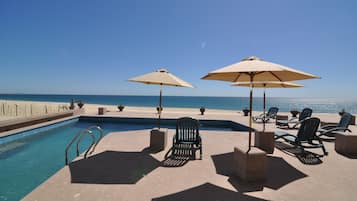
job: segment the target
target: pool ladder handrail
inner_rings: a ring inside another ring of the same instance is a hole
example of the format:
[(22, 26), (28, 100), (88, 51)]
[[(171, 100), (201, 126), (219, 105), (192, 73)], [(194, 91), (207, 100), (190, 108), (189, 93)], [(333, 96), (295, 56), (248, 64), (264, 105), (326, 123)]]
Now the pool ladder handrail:
[[(91, 144), (91, 145), (85, 153), (84, 158), (86, 158), (88, 153), (91, 148), (92, 148), (91, 152), (88, 154), (92, 154), (94, 152), (97, 145), (99, 143), (103, 136), (103, 131), (100, 126), (91, 126), (85, 129), (91, 131), (94, 137), (95, 137), (94, 134), (93, 129), (97, 129), (95, 130), (99, 131), (99, 136), (94, 144)], [(82, 135), (77, 142), (76, 147), (76, 151), (78, 157), (79, 155), (79, 145), (83, 137), (83, 135)]]
[[(87, 156), (90, 150), (93, 150), (89, 153), (91, 154), (94, 152), (95, 148), (103, 136), (103, 130), (98, 126), (91, 126), (86, 129), (81, 130), (73, 137), (71, 141), (67, 146), (65, 150), (65, 164), (68, 165), (68, 151), (69, 149), (76, 140), (78, 139), (77, 143), (76, 144), (76, 155), (78, 158), (79, 154), (79, 145), (83, 138), (85, 136), (88, 134), (90, 135), (92, 140), (90, 145), (85, 152), (84, 157), (85, 158), (87, 158)], [(97, 141), (93, 131), (91, 130), (96, 129), (98, 132), (99, 130), (99, 136)]]

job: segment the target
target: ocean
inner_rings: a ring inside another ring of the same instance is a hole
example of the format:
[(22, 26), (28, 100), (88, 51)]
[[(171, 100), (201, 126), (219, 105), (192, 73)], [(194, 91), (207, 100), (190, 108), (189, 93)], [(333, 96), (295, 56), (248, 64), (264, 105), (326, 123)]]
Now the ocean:
[[(58, 102), (70, 102), (71, 98), (77, 101), (81, 100), (84, 103), (96, 104), (117, 105), (122, 104), (128, 106), (137, 106), (154, 107), (158, 106), (159, 98), (158, 96), (138, 96), (116, 95), (50, 95), (18, 94), (0, 94), (0, 100), (18, 100), (35, 101)], [(293, 109), (301, 110), (305, 107), (309, 107), (313, 109), (314, 112), (323, 113), (337, 113), (343, 109), (347, 112), (357, 114), (357, 100), (342, 100), (323, 98), (271, 98), (267, 97), (267, 108), (274, 106), (278, 107), (280, 112), (287, 112)], [(187, 108), (197, 108), (204, 107), (208, 109), (242, 110), (243, 109), (249, 107), (249, 97), (208, 97), (186, 96), (163, 96), (163, 107), (174, 107), (178, 108), (182, 107)], [(253, 111), (263, 111), (263, 100), (260, 96), (253, 98)]]

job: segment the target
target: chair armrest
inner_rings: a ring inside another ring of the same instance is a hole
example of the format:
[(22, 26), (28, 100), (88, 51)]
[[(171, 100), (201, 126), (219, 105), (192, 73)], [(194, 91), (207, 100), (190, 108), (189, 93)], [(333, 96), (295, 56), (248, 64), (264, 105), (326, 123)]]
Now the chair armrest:
[(259, 115), (252, 117), (255, 119), (259, 119), (264, 118), (265, 115), (263, 114), (259, 114)]
[(288, 122), (290, 123), (294, 123), (294, 125), (290, 127), (288, 123), (288, 127), (294, 129), (295, 128), (303, 122), (303, 119), (302, 121), (292, 122)]
[(176, 135), (177, 134), (173, 135), (173, 144), (175, 144), (176, 139)]
[(292, 134), (282, 131), (276, 131), (274, 134), (274, 138), (277, 139), (282, 138), (286, 136), (291, 136), (295, 138), (296, 138), (296, 136)]
[(318, 132), (325, 133), (329, 133), (337, 131), (341, 131), (346, 132), (346, 131), (351, 132), (351, 130), (347, 128), (337, 127), (335, 127), (324, 131), (320, 131)]
[(323, 129), (328, 129), (326, 130), (330, 129), (338, 127), (337, 126), (337, 124), (333, 124), (329, 123), (330, 124), (325, 124), (320, 127)]
[(200, 135), (198, 135), (198, 140), (200, 145), (202, 143), (202, 139)]
[(286, 115), (276, 115), (275, 119), (278, 121), (279, 120), (283, 120), (287, 121), (288, 120), (288, 116)]
[(322, 122), (320, 123), (321, 127), (326, 127), (324, 126), (331, 127), (337, 127), (338, 123), (326, 122)]

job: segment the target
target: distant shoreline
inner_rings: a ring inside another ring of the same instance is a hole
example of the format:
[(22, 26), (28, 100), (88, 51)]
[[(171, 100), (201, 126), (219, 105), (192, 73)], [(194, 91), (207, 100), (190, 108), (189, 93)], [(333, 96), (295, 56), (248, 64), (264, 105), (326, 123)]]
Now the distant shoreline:
[[(73, 98), (76, 101), (81, 101), (85, 104), (114, 105), (113, 106), (122, 104), (122, 105), (134, 107), (157, 107), (159, 103), (159, 96), (143, 96), (137, 95), (133, 96), (115, 95), (55, 95), (15, 94), (0, 94), (0, 99), (5, 100), (31, 101), (38, 102), (70, 103)], [(357, 101), (341, 100), (322, 98), (287, 98), (267, 97), (267, 104), (266, 108), (273, 107), (278, 107), (280, 112), (288, 112), (293, 109), (301, 110), (306, 107), (312, 108), (315, 113), (337, 113), (343, 109), (348, 112), (353, 113), (357, 113)], [(188, 96), (163, 96), (163, 107), (168, 108), (192, 108), (192, 109), (204, 107), (208, 109), (223, 110), (229, 110), (240, 111), (249, 106), (249, 97), (210, 97)], [(254, 111), (263, 111), (263, 98), (259, 97), (253, 97), (253, 105)]]
[[(112, 97), (119, 96), (126, 96), (143, 97), (141, 96), (148, 97), (158, 97), (159, 94), (147, 95), (138, 95), (132, 94), (134, 95), (122, 94), (72, 94), (45, 94), (47, 93), (42, 94), (38, 93), (39, 94), (33, 93), (35, 94), (27, 93), (0, 93), (0, 97), (3, 96), (22, 96), (20, 95), (28, 96), (32, 96), (30, 95), (37, 96), (114, 96)], [(203, 96), (197, 95), (199, 96), (185, 95), (166, 95), (166, 94), (163, 96), (168, 97), (193, 97), (214, 98), (249, 98), (249, 96)], [(286, 97), (280, 96), (282, 97), (276, 96), (269, 96), (266, 98), (273, 99), (281, 99), (279, 98), (286, 99), (304, 99), (307, 97)], [(333, 99), (337, 100), (340, 98), (334, 97), (309, 97), (309, 99)], [(260, 94), (255, 94), (253, 98), (262, 98), (264, 97)], [(353, 98), (349, 99), (347, 97), (347, 101), (357, 101), (357, 98)], [(346, 100), (346, 98), (343, 99)]]
[[(86, 113), (95, 113), (97, 112), (99, 107), (104, 107), (111, 111), (118, 111), (117, 106), (119, 105), (109, 104), (97, 104), (85, 103), (84, 101), (84, 107), (86, 111)], [(0, 103), (3, 102), (19, 103), (38, 104), (62, 104), (60, 105), (67, 104), (69, 107), (69, 102), (63, 102), (39, 101), (17, 100), (8, 100), (0, 99)], [(125, 107), (124, 111), (139, 112), (154, 112), (156, 111), (156, 107), (144, 106), (130, 106), (124, 105)], [(185, 111), (190, 112), (195, 112), (199, 113), (199, 108), (176, 107), (162, 107), (164, 108), (164, 113), (166, 112), (165, 111), (170, 112), (177, 112), (184, 113)], [(206, 108), (206, 112), (224, 114), (242, 114), (242, 110), (222, 109)], [(337, 115), (337, 113), (329, 112), (314, 112), (314, 114), (326, 114)], [(254, 110), (254, 107), (253, 110), (253, 115), (257, 115), (263, 112), (262, 110)], [(290, 112), (282, 111), (278, 113), (286, 115), (290, 115)], [(78, 107), (77, 105), (76, 103), (76, 107)], [(355, 114), (357, 113), (352, 113)]]

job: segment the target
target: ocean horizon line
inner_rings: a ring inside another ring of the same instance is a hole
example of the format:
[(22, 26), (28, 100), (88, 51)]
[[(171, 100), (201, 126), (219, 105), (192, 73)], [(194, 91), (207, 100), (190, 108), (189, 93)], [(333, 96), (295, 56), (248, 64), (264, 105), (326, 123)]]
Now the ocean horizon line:
[[(56, 93), (0, 93), (0, 99), (2, 95), (36, 95), (40, 96), (47, 95), (57, 96), (55, 95), (62, 96), (132, 96), (137, 97), (141, 96), (150, 97), (156, 97), (160, 95), (158, 94), (149, 95), (145, 94), (143, 95), (137, 94), (107, 94), (86, 94)], [(337, 100), (341, 98), (335, 97), (322, 97), (324, 96), (318, 97), (314, 96), (316, 97), (310, 96), (312, 97), (300, 96), (294, 96), (296, 97), (290, 96), (269, 96), (265, 97), (268, 99), (275, 98), (292, 99), (296, 98), (301, 99), (332, 99)], [(163, 97), (206, 97), (211, 98), (209, 97), (216, 98), (249, 98), (249, 96), (218, 96), (192, 95), (163, 95)], [(344, 102), (345, 101), (357, 101), (357, 98), (349, 98), (343, 97)], [(260, 95), (253, 96), (253, 98), (263, 98), (263, 96), (259, 94)]]
[[(159, 103), (159, 95), (152, 95), (148, 96), (138, 95), (71, 95), (45, 94), (0, 94), (0, 100), (4, 100), (48, 102), (60, 102), (69, 103), (73, 98), (76, 102), (80, 101), (86, 104), (121, 105), (143, 107), (157, 107)], [(301, 110), (306, 107), (312, 108), (314, 112), (323, 113), (336, 113), (344, 109), (346, 111), (352, 113), (357, 113), (357, 100), (351, 100), (331, 98), (313, 98), (309, 97), (297, 98), (288, 97), (284, 98), (274, 97), (267, 97), (266, 102), (266, 108), (273, 107), (278, 107), (280, 112), (287, 112), (293, 109)], [(249, 106), (249, 97), (231, 97), (185, 96), (163, 96), (163, 107), (188, 108), (197, 108), (204, 107), (208, 109), (241, 110)], [(263, 111), (263, 97), (253, 97), (253, 107), (255, 111)]]

